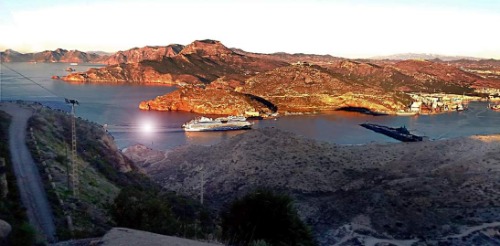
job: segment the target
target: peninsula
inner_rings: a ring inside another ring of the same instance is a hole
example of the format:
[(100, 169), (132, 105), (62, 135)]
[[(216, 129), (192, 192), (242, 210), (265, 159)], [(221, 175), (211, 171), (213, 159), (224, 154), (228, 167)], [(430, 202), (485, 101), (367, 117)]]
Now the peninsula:
[(204, 114), (233, 114), (265, 117), (273, 113), (290, 114), (317, 113), (341, 109), (357, 108), (372, 112), (387, 114), (395, 114), (399, 111), (408, 109), (415, 100), (407, 93), (434, 93), (481, 96), (485, 97), (500, 92), (500, 64), (494, 60), (457, 60), (453, 61), (429, 60), (356, 60), (340, 58), (327, 55), (287, 54), (283, 53), (261, 54), (228, 48), (218, 41), (212, 40), (198, 40), (186, 46), (176, 44), (163, 47), (147, 47), (118, 52), (100, 59), (111, 65), (100, 68), (93, 68), (85, 72), (73, 73), (63, 77), (64, 81), (80, 83), (114, 83), (159, 84), (180, 86), (179, 90), (140, 103), (139, 108), (145, 110), (171, 111), (176, 110), (187, 111)]

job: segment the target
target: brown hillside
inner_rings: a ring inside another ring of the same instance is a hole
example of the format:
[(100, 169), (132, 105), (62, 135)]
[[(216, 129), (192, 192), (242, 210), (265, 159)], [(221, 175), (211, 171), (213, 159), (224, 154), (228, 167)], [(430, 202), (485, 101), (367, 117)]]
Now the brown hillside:
[(171, 56), (163, 56), (162, 61), (154, 60), (143, 60), (138, 63), (134, 63), (115, 65), (97, 69), (92, 69), (84, 73), (74, 73), (62, 78), (63, 80), (75, 82), (97, 82), (101, 83), (110, 82), (147, 83), (180, 84), (178, 85), (189, 84), (208, 83), (218, 78), (225, 76), (242, 81), (252, 75), (278, 67), (286, 65), (284, 62), (266, 59), (256, 58), (240, 55), (235, 53), (221, 44), (220, 42), (211, 40), (203, 40), (201, 41), (196, 41), (182, 49), (178, 54)]
[[(212, 146), (186, 146), (169, 152), (165, 158), (150, 160), (139, 157), (146, 148), (130, 148), (124, 153), (138, 163), (142, 163), (145, 172), (166, 189), (195, 198), (199, 197), (200, 165), (203, 165), (205, 184), (205, 203), (216, 210), (252, 190), (262, 187), (290, 194), (296, 201), (301, 216), (307, 224), (311, 225), (320, 245), (371, 245), (368, 240), (385, 240), (389, 246), (394, 239), (393, 245), (439, 245), (438, 241), (455, 242), (447, 245), (495, 245), (500, 223), (492, 224), (492, 232), (466, 232), (467, 227), (485, 225), (500, 220), (500, 184), (498, 180), (500, 136), (481, 136), (439, 141), (431, 141), (407, 144), (370, 144), (362, 146), (340, 146), (317, 142), (275, 129), (259, 129), (242, 134)], [(449, 236), (460, 233), (460, 227), (467, 233), (455, 237)]]
[(234, 91), (230, 84), (238, 82), (232, 81), (225, 81), (221, 78), (204, 87), (185, 87), (173, 92), (148, 101), (144, 101), (140, 103), (139, 108), (145, 110), (172, 111), (185, 111), (203, 114), (241, 115), (244, 115), (246, 111), (259, 112), (262, 114), (269, 114), (274, 111), (266, 105), (249, 95), (245, 95)]
[(166, 57), (172, 57), (178, 54), (184, 47), (183, 45), (175, 44), (165, 46), (148, 46), (141, 48), (135, 48), (124, 51), (119, 51), (114, 54), (110, 56), (105, 56), (97, 61), (104, 64), (112, 65), (122, 63), (136, 63), (147, 60), (158, 61), (162, 61)]
[(265, 73), (262, 73), (247, 80), (244, 86), (238, 89), (243, 93), (255, 95), (265, 99), (277, 106), (279, 112), (315, 112), (333, 110), (345, 107), (360, 107), (379, 112), (390, 112), (403, 106), (402, 102), (395, 100), (393, 96), (376, 87), (356, 84), (324, 68), (317, 66), (312, 66), (307, 65), (294, 65), (285, 67), (281, 67)]

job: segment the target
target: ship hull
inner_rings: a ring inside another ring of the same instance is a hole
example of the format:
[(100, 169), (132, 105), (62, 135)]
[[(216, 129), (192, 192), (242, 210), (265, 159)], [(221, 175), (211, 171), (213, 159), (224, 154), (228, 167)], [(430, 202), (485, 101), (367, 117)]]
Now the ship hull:
[(219, 131), (245, 130), (250, 129), (253, 124), (247, 121), (246, 122), (246, 118), (237, 116), (231, 116), (227, 117), (223, 117), (215, 119), (211, 119), (206, 117), (201, 117), (188, 122), (183, 125), (184, 131), (191, 132)]
[(251, 128), (250, 124), (249, 126), (222, 126), (210, 128), (184, 128), (185, 131), (190, 132), (197, 132), (214, 131), (226, 131), (243, 130), (247, 130), (251, 129)]
[(394, 128), (380, 125), (365, 123), (359, 125), (361, 125), (361, 126), (376, 132), (380, 133), (398, 140), (404, 142), (416, 142), (423, 141), (423, 137), (414, 135), (406, 131), (407, 132), (402, 132), (401, 128)]
[(396, 115), (399, 116), (414, 116), (418, 113), (416, 112), (397, 112)]

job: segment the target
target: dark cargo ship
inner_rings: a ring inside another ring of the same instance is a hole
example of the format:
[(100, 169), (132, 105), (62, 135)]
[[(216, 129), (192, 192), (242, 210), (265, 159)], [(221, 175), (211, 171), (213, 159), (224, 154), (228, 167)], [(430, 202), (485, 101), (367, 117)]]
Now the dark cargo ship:
[(360, 124), (361, 126), (376, 132), (380, 133), (398, 140), (404, 142), (415, 142), (422, 141), (423, 137), (422, 136), (418, 136), (411, 134), (405, 126), (397, 128), (394, 128), (381, 125), (366, 123), (362, 123), (364, 124)]

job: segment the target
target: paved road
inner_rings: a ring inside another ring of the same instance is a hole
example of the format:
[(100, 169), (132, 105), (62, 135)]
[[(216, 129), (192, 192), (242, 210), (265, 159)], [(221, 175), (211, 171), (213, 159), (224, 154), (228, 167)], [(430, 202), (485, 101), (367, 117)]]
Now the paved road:
[(54, 242), (56, 231), (52, 212), (41, 180), (40, 175), (26, 144), (27, 129), (27, 122), (32, 114), (32, 110), (20, 106), (16, 104), (8, 103), (1, 103), (0, 109), (6, 112), (12, 116), (12, 121), (9, 130), (9, 144), (12, 161), (22, 201), (27, 210), (27, 214), (30, 222), (36, 229), (39, 234), (49, 242)]

